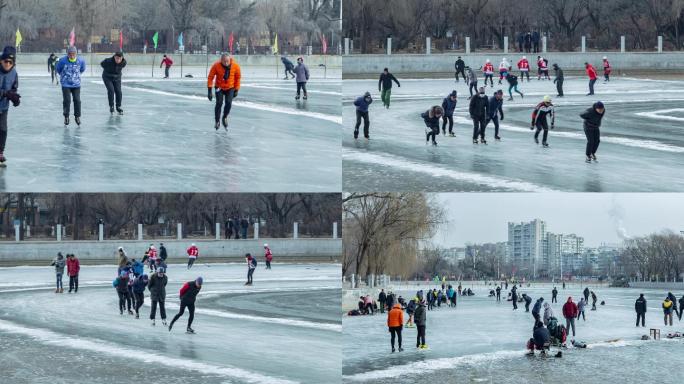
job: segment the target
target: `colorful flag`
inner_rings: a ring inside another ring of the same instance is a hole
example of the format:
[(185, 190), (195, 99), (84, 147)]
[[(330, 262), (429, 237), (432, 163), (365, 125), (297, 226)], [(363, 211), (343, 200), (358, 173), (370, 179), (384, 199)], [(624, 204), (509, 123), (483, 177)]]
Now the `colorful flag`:
[(72, 29), (69, 36), (69, 45), (71, 46), (75, 46), (75, 27), (72, 27)]
[(179, 49), (182, 45), (183, 47), (183, 33), (182, 31), (179, 35), (178, 39)]
[(21, 34), (19, 30), (20, 29), (17, 29), (16, 34), (16, 39), (15, 46), (18, 47), (21, 43), (23, 39)]
[(154, 49), (157, 49), (158, 43), (158, 32), (155, 32), (154, 36), (153, 34), (152, 40), (154, 44)]
[(278, 54), (278, 37), (277, 32), (274, 39), (273, 47), (272, 45), (272, 50), (273, 54)]
[(123, 51), (123, 34), (121, 30), (120, 29), (119, 38), (119, 51)]
[(225, 50), (225, 44), (224, 40), (225, 36), (223, 33), (221, 37), (222, 38), (221, 43), (221, 52), (224, 52)]
[(327, 45), (327, 40), (325, 36), (325, 34), (321, 34), (322, 52), (324, 56), (327, 52), (328, 44)]
[(233, 53), (233, 49), (234, 37), (232, 30), (228, 40), (229, 53), (231, 54)]

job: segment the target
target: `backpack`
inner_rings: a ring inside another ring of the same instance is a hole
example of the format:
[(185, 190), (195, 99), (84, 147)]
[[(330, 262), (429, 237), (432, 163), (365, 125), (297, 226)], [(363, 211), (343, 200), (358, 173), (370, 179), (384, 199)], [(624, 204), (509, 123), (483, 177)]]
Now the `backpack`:
[(257, 266), (257, 262), (256, 258), (252, 258), (252, 260), (254, 268), (258, 267)]

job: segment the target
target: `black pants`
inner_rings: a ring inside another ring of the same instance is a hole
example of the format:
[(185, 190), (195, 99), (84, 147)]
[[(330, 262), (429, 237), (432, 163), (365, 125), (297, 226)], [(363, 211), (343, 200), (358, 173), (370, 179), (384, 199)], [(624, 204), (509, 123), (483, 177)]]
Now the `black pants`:
[(271, 269), (271, 262), (267, 260), (266, 261), (266, 269)]
[(512, 300), (513, 305), (513, 309), (517, 309), (518, 308), (517, 305), (517, 297), (513, 297)]
[(431, 127), (427, 127), (426, 137), (426, 141), (430, 141), (431, 138), (432, 143), (436, 143), (436, 135), (438, 135), (440, 130), (438, 125)]
[(589, 94), (592, 95), (594, 94), (594, 85), (596, 81), (596, 79), (591, 79), (589, 82)]
[(443, 117), (442, 129), (443, 133), (447, 134), (446, 133), (446, 127), (448, 121), (449, 127), (449, 133), (451, 134), (453, 130), (453, 116), (449, 116), (445, 115)]
[(529, 74), (529, 69), (528, 71), (521, 71), (520, 74), (520, 81), (522, 82), (525, 76), (527, 79), (529, 83), (530, 79)]
[(8, 115), (8, 111), (2, 111), (4, 112), (0, 112), (0, 152), (4, 152), (4, 151), (6, 144), (7, 137), (8, 131), (7, 119)]
[(303, 91), (305, 97), (306, 95), (307, 97), (306, 82), (297, 82), (297, 96), (301, 95), (300, 94), (300, 90)]
[(565, 80), (561, 80), (557, 79), (556, 81), (556, 85), (558, 96), (563, 96), (563, 81)]
[(363, 118), (364, 130), (364, 136), (365, 138), (369, 138), (369, 115), (368, 111), (364, 112), (358, 111), (357, 109), (356, 114), (356, 123), (354, 133), (354, 139), (358, 138), (360, 123), (361, 125), (361, 121)]
[(81, 109), (80, 88), (70, 88), (62, 87), (63, 103), (63, 116), (68, 117), (70, 113), (70, 107), (72, 98), (73, 98), (74, 108), (74, 117), (81, 117)]
[(541, 321), (540, 320), (540, 314), (538, 313), (532, 313), (534, 320), (535, 318), (535, 322)]
[(291, 68), (287, 68), (286, 66), (285, 71), (286, 78), (288, 77), (288, 73), (290, 76), (291, 74), (294, 79), (295, 75), (292, 70)]
[(394, 349), (395, 343), (395, 338), (398, 338), (398, 347), (402, 349), (402, 327), (400, 326), (398, 327), (391, 327), (389, 328), (391, 335), (391, 343), (392, 349)]
[(164, 301), (160, 301), (152, 300), (151, 306), (150, 319), (154, 321), (156, 314), (157, 304), (159, 304), (160, 314), (162, 321), (166, 319), (165, 303)]
[(498, 302), (499, 300), (500, 302), (500, 293), (497, 293), (496, 297)]
[(477, 140), (477, 137), (480, 136), (482, 140), (484, 140), (485, 134), (485, 130), (487, 123), (486, 118), (484, 117), (477, 117), (473, 118), (473, 127), (474, 125), (473, 134), (473, 140)]
[(636, 327), (637, 326), (639, 326), (639, 321), (641, 320), (642, 327), (645, 327), (645, 313), (637, 313)]
[(381, 313), (385, 313), (385, 303), (386, 305), (385, 301), (379, 301), (380, 314)]
[(582, 310), (578, 312), (577, 319), (579, 320), (581, 316), (584, 321), (586, 321), (585, 312), (586, 311)]
[(215, 109), (215, 122), (219, 122), (221, 115), (221, 110), (223, 106), (223, 118), (229, 115), (232, 105), (232, 101), (234, 97), (234, 89), (225, 90), (217, 89), (215, 93), (216, 100)]
[(135, 292), (134, 291), (135, 301), (135, 310), (136, 314), (139, 314), (139, 308), (143, 305), (144, 301), (144, 292), (139, 292), (141, 293)]
[(489, 80), (491, 85), (493, 86), (493, 74), (485, 74), (484, 77), (485, 77), (484, 81), (484, 85), (486, 88), (488, 78)]
[(538, 53), (539, 51), (539, 42), (535, 42), (533, 43), (534, 49), (534, 53)]
[(497, 114), (496, 114), (489, 120), (493, 122), (495, 129), (495, 137), (499, 138), (499, 118)]
[(188, 261), (187, 268), (190, 269), (193, 265), (196, 259), (194, 258), (189, 258)]
[(120, 78), (116, 79), (103, 75), (102, 78), (107, 91), (109, 106), (112, 107), (116, 105), (116, 108), (120, 108), (122, 103), (121, 80)]
[(609, 81), (609, 75), (608, 73), (604, 73), (604, 79), (605, 81)]
[(165, 69), (165, 78), (169, 78), (169, 74), (170, 66), (166, 66)]
[(417, 325), (417, 337), (416, 346), (419, 347), (420, 345), (424, 345), (426, 344), (425, 339), (425, 334), (426, 326), (424, 325)]
[(52, 66), (50, 73), (51, 71), (51, 82), (54, 83), (55, 79), (56, 78), (57, 78), (57, 82), (59, 82), (59, 78), (56, 74), (55, 68), (53, 67)]
[(552, 297), (552, 303), (557, 303), (557, 297), (558, 296), (554, 295)]
[(69, 292), (73, 291), (71, 290), (74, 289), (76, 293), (78, 290), (78, 275), (74, 276), (70, 276), (69, 285)]
[(477, 81), (473, 82), (472, 81), (469, 85), (469, 91), (471, 98), (473, 95), (473, 90), (474, 90), (476, 94), (478, 92), (477, 87)]
[(526, 53), (531, 53), (531, 45), (530, 43), (526, 43), (525, 46)]
[(528, 302), (526, 302), (525, 306), (526, 312), (529, 312), (529, 307), (530, 303)]
[(172, 325), (184, 314), (185, 308), (187, 308), (189, 312), (189, 317), (187, 327), (190, 328), (192, 323), (194, 319), (195, 306), (194, 303), (185, 303), (181, 302), (180, 308), (179, 312), (175, 315), (171, 322), (170, 326), (174, 326)]
[(584, 128), (584, 131), (587, 138), (586, 152), (586, 156), (590, 156), (595, 154), (599, 146), (600, 142), (600, 128)]
[(459, 74), (463, 77), (464, 81), (466, 81), (466, 77), (464, 71), (464, 69), (457, 69), (455, 73), (455, 78), (457, 82), (459, 79)]
[(252, 283), (253, 281), (253, 277), (254, 269), (250, 268), (249, 270), (248, 268), (247, 281), (248, 283)]
[(121, 291), (117, 290), (118, 295), (119, 299), (119, 308), (120, 312), (123, 312), (126, 308), (125, 309), (126, 303), (129, 311), (131, 308), (131, 303), (129, 294), (127, 290), (125, 291)]
[(534, 136), (536, 140), (543, 129), (543, 134), (542, 143), (547, 143), (548, 133), (548, 124), (546, 118), (544, 117), (545, 118), (537, 119), (536, 124), (536, 132)]

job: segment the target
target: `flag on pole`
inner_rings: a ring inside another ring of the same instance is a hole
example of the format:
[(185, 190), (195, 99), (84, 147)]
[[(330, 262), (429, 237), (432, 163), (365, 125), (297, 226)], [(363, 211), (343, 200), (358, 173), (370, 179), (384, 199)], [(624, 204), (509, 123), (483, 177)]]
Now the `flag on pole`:
[(182, 31), (179, 35), (178, 40), (179, 48), (183, 46), (183, 33)]
[(274, 39), (273, 47), (272, 45), (272, 50), (273, 54), (278, 54), (278, 37), (277, 32)]
[(229, 36), (228, 42), (229, 52), (231, 54), (233, 53), (233, 49), (234, 37), (232, 30)]
[(72, 27), (72, 29), (69, 36), (69, 45), (71, 46), (75, 46), (75, 27)]
[(224, 37), (225, 39), (225, 34), (222, 34), (221, 39), (222, 37), (221, 44), (221, 52), (225, 52), (225, 44)]
[(325, 36), (325, 34), (321, 34), (322, 52), (324, 56), (327, 52), (328, 44), (327, 45), (327, 40)]
[(21, 34), (19, 30), (20, 29), (17, 29), (16, 34), (16, 39), (15, 46), (18, 47), (21, 43), (23, 39)]
[(154, 44), (154, 49), (157, 49), (158, 43), (158, 32), (155, 32), (155, 33), (152, 38), (152, 40)]
[(119, 38), (119, 51), (123, 51), (123, 34), (121, 30), (120, 29)]

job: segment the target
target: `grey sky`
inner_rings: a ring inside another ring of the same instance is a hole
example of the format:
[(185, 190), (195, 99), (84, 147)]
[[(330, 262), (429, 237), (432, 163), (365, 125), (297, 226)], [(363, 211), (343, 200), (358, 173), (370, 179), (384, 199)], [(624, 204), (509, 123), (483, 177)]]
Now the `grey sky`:
[(619, 231), (623, 231), (628, 236), (638, 236), (667, 229), (677, 232), (684, 230), (684, 194), (658, 194), (654, 193), (638, 194), (582, 193), (449, 193), (436, 195), (437, 200), (445, 210), (448, 223), (438, 230), (433, 239), (434, 244), (443, 247), (461, 246), (468, 242), (475, 243), (507, 241), (507, 222), (529, 221), (535, 218), (545, 220), (549, 231), (559, 233), (574, 233), (585, 238), (585, 246), (596, 246), (603, 242), (610, 243), (621, 243)]

